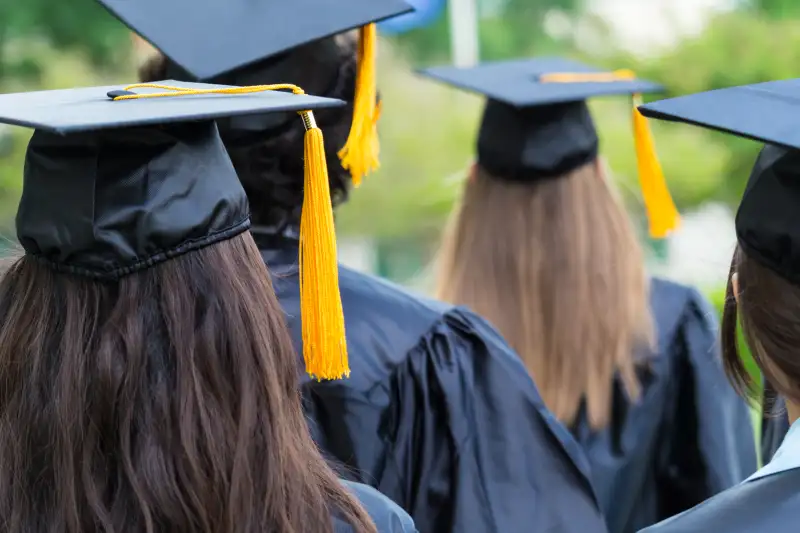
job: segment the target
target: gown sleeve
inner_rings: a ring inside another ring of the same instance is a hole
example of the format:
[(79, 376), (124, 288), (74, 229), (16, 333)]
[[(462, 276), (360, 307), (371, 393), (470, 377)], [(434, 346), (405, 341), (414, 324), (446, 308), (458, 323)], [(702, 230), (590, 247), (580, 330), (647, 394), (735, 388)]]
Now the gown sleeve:
[(722, 368), (714, 314), (710, 307), (696, 291), (692, 290), (691, 300), (673, 339), (670, 359), (676, 365), (671, 414), (664, 429), (667, 445), (659, 464), (661, 517), (665, 518), (679, 513), (744, 480), (757, 469), (756, 446), (748, 404), (736, 394), (727, 379)]
[(472, 312), (458, 308), (451, 310), (426, 333), (392, 377), (389, 386), (391, 399), (385, 439), (389, 447), (387, 462), (376, 488), (403, 506), (410, 513), (420, 533), (527, 533), (531, 532), (590, 533), (607, 531), (588, 479), (588, 464), (574, 440), (544, 407), (537, 390), (522, 363), (492, 327)]

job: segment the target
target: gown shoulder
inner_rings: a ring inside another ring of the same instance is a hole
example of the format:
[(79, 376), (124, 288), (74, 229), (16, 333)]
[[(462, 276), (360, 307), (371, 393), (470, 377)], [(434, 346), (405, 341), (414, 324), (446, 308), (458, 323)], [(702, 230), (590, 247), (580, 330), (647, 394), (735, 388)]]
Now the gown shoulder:
[(740, 484), (720, 494), (681, 514), (645, 529), (639, 533), (752, 533), (757, 532), (780, 533), (795, 533), (797, 529), (797, 517), (800, 513), (800, 491), (796, 490), (800, 482), (800, 468), (774, 474)]
[[(401, 508), (391, 500), (373, 488), (366, 485), (346, 480), (341, 480), (345, 486), (359, 501), (362, 506), (367, 512), (374, 523), (378, 533), (418, 533), (411, 517)], [(336, 522), (336, 533), (350, 533), (352, 528), (347, 524)]]

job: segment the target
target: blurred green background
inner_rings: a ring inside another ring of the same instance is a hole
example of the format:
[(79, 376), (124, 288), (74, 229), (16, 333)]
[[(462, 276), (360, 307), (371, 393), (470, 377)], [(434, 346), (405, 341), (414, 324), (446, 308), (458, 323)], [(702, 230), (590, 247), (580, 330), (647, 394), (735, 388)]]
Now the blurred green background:
[[(796, 0), (523, 0), (478, 0), (480, 55), (485, 60), (535, 55), (565, 55), (611, 69), (630, 66), (641, 76), (664, 83), (668, 96), (800, 75), (800, 3)], [(367, 180), (337, 216), (345, 254), (362, 267), (424, 290), (428, 287), (428, 269), (442, 227), (458, 195), (463, 174), (469, 164), (482, 103), (479, 98), (459, 93), (414, 76), (412, 69), (451, 61), (449, 21), (446, 10), (426, 27), (383, 39), (379, 71), (384, 110), (381, 126), (383, 168)], [(135, 66), (149, 50), (92, 0), (0, 2), (0, 7), (0, 90), (4, 92), (134, 81)], [(684, 126), (652, 123), (661, 159), (678, 207), (685, 213), (699, 212), (708, 205), (735, 207), (760, 145)], [(641, 230), (653, 270), (670, 275), (671, 244), (647, 242), (633, 156), (629, 101), (611, 98), (592, 102), (605, 153), (633, 220)], [(5, 237), (13, 238), (13, 220), (21, 184), (21, 171), (28, 131), (0, 126), (0, 229)], [(722, 302), (727, 250), (723, 247), (722, 260), (710, 266), (714, 276), (695, 281), (719, 308)], [(667, 36), (647, 43), (649, 34)]]

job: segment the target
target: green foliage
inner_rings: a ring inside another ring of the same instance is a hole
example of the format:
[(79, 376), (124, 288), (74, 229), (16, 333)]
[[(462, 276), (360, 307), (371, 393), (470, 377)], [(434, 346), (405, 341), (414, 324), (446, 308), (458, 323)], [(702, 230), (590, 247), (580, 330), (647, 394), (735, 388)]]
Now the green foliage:
[(4, 68), (19, 68), (21, 63), (25, 63), (25, 57), (20, 58), (18, 54), (25, 50), (9, 51), (8, 46), (19, 41), (28, 41), (32, 38), (41, 38), (47, 43), (60, 49), (74, 49), (85, 54), (94, 64), (107, 65), (127, 55), (128, 31), (124, 25), (115, 19), (95, 0), (72, 0), (68, 1), (36, 0), (13, 1), (9, 0), (0, 0), (0, 18), (2, 25), (0, 32), (0, 73), (4, 72)]
[(359, 189), (354, 191), (349, 202), (337, 210), (337, 227), (344, 234), (365, 234), (383, 239), (412, 238), (426, 240), (438, 234), (458, 194), (461, 182), (473, 157), (473, 149), (481, 104), (481, 99), (418, 77), (391, 47), (382, 42), (380, 80), (383, 108), (380, 126), (382, 167), (378, 172), (367, 177)]
[(756, 11), (775, 18), (789, 18), (795, 16), (800, 15), (800, 4), (795, 0), (750, 0), (746, 5)]
[[(28, 52), (38, 58), (39, 64), (46, 66), (39, 73), (36, 89), (55, 89), (69, 87), (111, 84), (124, 80), (133, 79), (134, 64), (127, 62), (117, 71), (104, 72), (93, 67), (83, 54), (58, 52), (42, 43), (28, 45)], [(9, 127), (0, 132), (11, 145), (9, 150), (0, 154), (0, 236), (7, 237), (13, 234), (13, 222), (22, 186), (22, 172), (27, 143), (31, 133), (29, 129)], [(7, 77), (0, 84), (2, 91), (31, 90), (31, 87), (22, 80)]]
[[(575, 14), (583, 5), (585, 0), (552, 0), (542, 1), (520, 0), (476, 0), (481, 17), (479, 29), (480, 49), (481, 60), (492, 60), (536, 54), (545, 54), (558, 51), (560, 47), (543, 31), (543, 23), (546, 15), (552, 10), (556, 9), (566, 14)], [(436, 22), (428, 27), (417, 29), (397, 37), (396, 41), (414, 63), (427, 64), (446, 62), (450, 60), (449, 3), (448, 7)]]
[[(657, 57), (618, 56), (609, 60), (609, 65), (631, 65), (640, 76), (664, 83), (668, 97), (727, 87), (795, 77), (800, 59), (800, 19), (777, 20), (749, 9), (715, 16), (704, 31), (679, 43), (676, 47)], [(717, 200), (737, 205), (761, 144), (720, 133), (708, 132), (684, 125), (666, 125), (653, 121), (660, 154), (664, 160), (665, 171), (681, 207), (693, 206), (708, 200)], [(683, 152), (682, 159), (674, 157), (676, 150)]]
[[(719, 139), (711, 138), (701, 130), (684, 126), (651, 121), (661, 163), (675, 201), (680, 209), (685, 210), (699, 205), (716, 195), (720, 188), (724, 186), (724, 174), (727, 169), (727, 163), (731, 155), (726, 144)], [(641, 196), (632, 132), (632, 109), (629, 99), (623, 98), (597, 99), (590, 103), (601, 142), (601, 149), (608, 162), (624, 200), (634, 214), (643, 215)]]

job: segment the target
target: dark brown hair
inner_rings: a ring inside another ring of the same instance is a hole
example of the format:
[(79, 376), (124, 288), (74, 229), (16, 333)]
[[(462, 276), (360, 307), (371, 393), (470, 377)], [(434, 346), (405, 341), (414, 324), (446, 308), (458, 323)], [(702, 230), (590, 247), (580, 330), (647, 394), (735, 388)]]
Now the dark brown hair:
[[(304, 126), (299, 119), (288, 122), (285, 126), (266, 133), (263, 139), (253, 144), (242, 145), (227, 142), (223, 134), (227, 150), (248, 196), (253, 224), (262, 226), (275, 227), (277, 234), (288, 228), (298, 229), (303, 198)], [(348, 105), (339, 108), (321, 109), (314, 112), (317, 123), (324, 133), (330, 188), (334, 207), (346, 201), (351, 185), (351, 175), (341, 166), (337, 153), (346, 143), (351, 125), (355, 90), (357, 34), (350, 32), (299, 47), (288, 54), (288, 60), (297, 65), (296, 74), (291, 80), (258, 80), (259, 84), (283, 82), (296, 84), (310, 94), (344, 100)], [(147, 82), (166, 79), (166, 59), (159, 53), (146, 61), (139, 70), (140, 81)], [(335, 41), (338, 57), (333, 60), (336, 64), (330, 66), (330, 55), (321, 53), (322, 46), (327, 50), (331, 40)]]
[(296, 356), (264, 264), (248, 233), (130, 275), (115, 283), (103, 283), (55, 272), (28, 255), (16, 260), (0, 279), (0, 522), (5, 533), (284, 533), (333, 532), (333, 514), (342, 517), (360, 533), (375, 533), (374, 525), (329, 469), (311, 440), (300, 405)]
[(597, 160), (562, 176), (529, 184), (509, 181), (492, 176), (479, 166), (465, 187), (463, 198), (444, 237), (438, 272), (438, 296), (445, 300), (471, 307), (491, 321), (519, 354), (538, 385), (545, 403), (562, 422), (571, 424), (585, 399), (589, 423), (597, 430), (606, 426), (610, 418), (613, 386), (617, 374), (633, 400), (641, 393), (634, 365), (637, 350), (652, 343), (653, 330), (642, 253), (630, 223), (605, 180)]
[[(732, 260), (721, 327), (723, 361), (728, 376), (739, 393), (753, 401), (757, 399), (757, 391), (760, 385), (755, 383), (743, 363), (738, 348), (737, 326), (740, 322), (745, 340), (756, 363), (768, 381), (777, 392), (795, 402), (800, 403), (800, 358), (796, 355), (800, 341), (800, 288), (749, 257), (741, 248), (737, 247)], [(738, 280), (738, 304), (735, 298), (732, 279), (734, 273)]]

